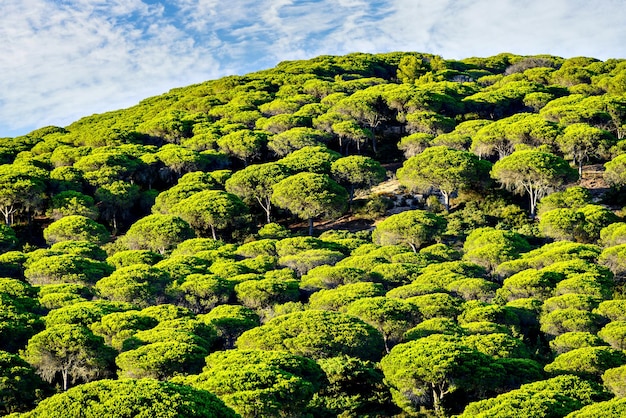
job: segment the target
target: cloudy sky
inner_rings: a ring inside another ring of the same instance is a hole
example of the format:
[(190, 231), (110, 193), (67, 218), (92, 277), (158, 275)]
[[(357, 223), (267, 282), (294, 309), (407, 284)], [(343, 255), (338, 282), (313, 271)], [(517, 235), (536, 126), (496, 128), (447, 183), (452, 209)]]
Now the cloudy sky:
[(626, 57), (626, 0), (384, 0), (378, 1), (346, 0), (0, 0), (0, 137), (16, 136), (47, 125), (65, 126), (83, 116), (131, 106), (145, 98), (163, 93), (170, 89), (233, 74), (241, 74), (272, 67), (282, 60), (305, 59), (324, 54), (340, 55), (352, 52), (418, 51), (438, 54), (447, 59), (460, 59), (473, 56), (485, 57), (505, 52), (527, 55), (545, 53), (563, 57), (586, 56), (602, 59)]

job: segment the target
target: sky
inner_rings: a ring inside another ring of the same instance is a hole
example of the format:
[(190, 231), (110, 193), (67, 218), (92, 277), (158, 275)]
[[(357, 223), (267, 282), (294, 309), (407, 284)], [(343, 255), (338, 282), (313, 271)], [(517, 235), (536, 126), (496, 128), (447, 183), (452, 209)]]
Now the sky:
[(162, 94), (171, 89), (235, 74), (243, 74), (273, 67), (283, 60), (307, 59), (322, 55), (342, 55), (353, 52), (379, 53), (395, 51), (413, 51), (437, 54), (446, 59), (461, 59), (476, 56), (485, 58), (505, 51), (521, 55), (548, 54), (564, 57), (586, 56), (601, 59), (626, 58), (626, 0), (321, 0), (0, 0), (0, 138), (18, 136), (48, 125), (66, 126), (84, 116), (129, 107), (148, 97)]

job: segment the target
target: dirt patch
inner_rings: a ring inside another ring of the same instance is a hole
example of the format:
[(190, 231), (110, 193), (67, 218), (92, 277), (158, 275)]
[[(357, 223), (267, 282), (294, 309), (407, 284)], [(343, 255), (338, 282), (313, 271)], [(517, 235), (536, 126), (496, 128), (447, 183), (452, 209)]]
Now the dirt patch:
[(601, 164), (584, 166), (582, 177), (579, 181), (579, 185), (589, 190), (591, 194), (593, 202), (600, 202), (603, 198), (610, 188), (604, 179), (604, 166)]

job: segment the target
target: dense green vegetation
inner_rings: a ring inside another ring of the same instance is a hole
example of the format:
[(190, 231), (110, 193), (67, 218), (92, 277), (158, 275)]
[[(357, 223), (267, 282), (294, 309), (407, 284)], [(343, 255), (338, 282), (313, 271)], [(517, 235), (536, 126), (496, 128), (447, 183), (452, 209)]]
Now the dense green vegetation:
[(365, 416), (561, 417), (622, 416), (626, 413), (626, 219), (626, 60), (505, 55), (456, 61), (421, 53), (353, 54), (280, 63), (276, 68), (176, 89), (123, 110), (86, 117), (66, 127), (46, 127), (17, 138), (0, 138), (0, 334), (0, 415), (29, 416), (134, 416), (350, 417)]

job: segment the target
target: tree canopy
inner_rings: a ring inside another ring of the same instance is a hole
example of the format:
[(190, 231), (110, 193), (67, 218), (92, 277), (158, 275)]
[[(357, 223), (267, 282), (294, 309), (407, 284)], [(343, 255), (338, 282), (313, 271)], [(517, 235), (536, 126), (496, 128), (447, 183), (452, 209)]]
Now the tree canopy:
[(626, 296), (626, 233), (624, 211), (626, 108), (625, 60), (504, 54), (453, 60), (427, 53), (396, 52), (379, 54), (358, 53), (281, 62), (276, 68), (179, 87), (125, 109), (88, 116), (65, 127), (45, 127), (15, 138), (0, 139), (0, 351), (0, 414), (23, 413), (27, 416), (340, 416), (596, 416), (622, 413)]

